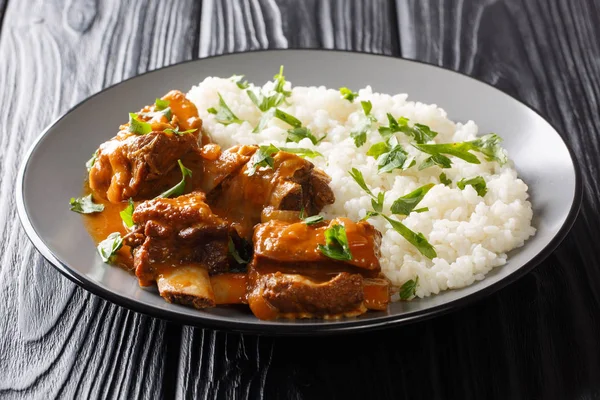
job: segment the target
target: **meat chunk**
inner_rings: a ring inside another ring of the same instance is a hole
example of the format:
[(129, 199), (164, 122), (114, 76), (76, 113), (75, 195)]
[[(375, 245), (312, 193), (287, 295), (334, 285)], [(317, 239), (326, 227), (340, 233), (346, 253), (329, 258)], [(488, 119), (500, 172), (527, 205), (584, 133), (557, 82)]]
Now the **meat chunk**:
[[(89, 173), (90, 188), (96, 193), (114, 203), (118, 203), (130, 198), (142, 200), (156, 196), (177, 182), (181, 177), (176, 160), (198, 159), (200, 154), (199, 139), (201, 124), (196, 108), (181, 92), (172, 91), (162, 98), (169, 102), (170, 113), (159, 112), (154, 105), (145, 107), (138, 115), (139, 119), (150, 124), (153, 132), (145, 134), (137, 134), (129, 131), (129, 124), (122, 125), (118, 135), (101, 145), (96, 156), (96, 160)], [(175, 131), (194, 130), (185, 134), (178, 134), (172, 131), (164, 132), (167, 128)], [(170, 120), (166, 119), (170, 114)]]
[(239, 171), (223, 181), (219, 187), (209, 194), (209, 203), (218, 214), (226, 216), (233, 224), (241, 237), (250, 238), (255, 224), (259, 223), (264, 209), (305, 211), (306, 215), (313, 215), (319, 212), (324, 205), (333, 203), (335, 197), (328, 184), (331, 179), (324, 173), (314, 168), (312, 163), (294, 154), (280, 151), (273, 156), (273, 167), (257, 168), (254, 174), (248, 174), (251, 161), (245, 164)]
[[(368, 309), (385, 309), (389, 300), (389, 282), (381, 277), (381, 271), (379, 263), (379, 250), (381, 235), (374, 227), (366, 222), (356, 223), (344, 218), (340, 218), (309, 226), (302, 222), (291, 223), (277, 220), (272, 220), (257, 226), (254, 231), (254, 256), (249, 268), (249, 282), (248, 303), (254, 314), (260, 319), (289, 318), (336, 318), (360, 315)], [(336, 225), (343, 225), (345, 230), (352, 258), (346, 261), (334, 260), (323, 255), (319, 249), (319, 245), (325, 245), (325, 231)]]
[(133, 220), (137, 228), (127, 239), (127, 244), (133, 248), (135, 272), (141, 286), (148, 286), (157, 281), (161, 295), (171, 301), (177, 301), (198, 306), (214, 304), (214, 297), (207, 274), (226, 271), (229, 265), (228, 252), (229, 226), (224, 220), (213, 214), (209, 206), (204, 201), (206, 196), (198, 191), (172, 199), (160, 198), (139, 203), (133, 214)]

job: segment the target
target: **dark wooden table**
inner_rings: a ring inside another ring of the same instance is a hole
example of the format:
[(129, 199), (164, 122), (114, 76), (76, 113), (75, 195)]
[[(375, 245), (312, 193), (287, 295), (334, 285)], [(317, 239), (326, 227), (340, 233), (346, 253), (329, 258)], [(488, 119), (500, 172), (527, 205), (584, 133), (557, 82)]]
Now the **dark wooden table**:
[[(323, 0), (183, 0), (179, 1), (105, 0), (0, 0), (0, 102), (0, 398), (257, 398), (399, 398), (522, 399), (541, 398), (600, 399), (600, 179), (600, 2), (593, 0)], [(426, 61), (475, 76), (531, 104), (556, 126), (576, 153), (584, 176), (585, 191), (581, 213), (571, 233), (553, 255), (524, 278), (480, 302), (433, 320), (373, 333), (322, 338), (276, 338), (231, 334), (176, 325), (126, 310), (78, 288), (43, 260), (27, 239), (16, 215), (13, 190), (17, 167), (28, 146), (48, 123), (79, 101), (109, 85), (142, 72), (189, 59), (248, 49), (318, 47), (381, 53)]]

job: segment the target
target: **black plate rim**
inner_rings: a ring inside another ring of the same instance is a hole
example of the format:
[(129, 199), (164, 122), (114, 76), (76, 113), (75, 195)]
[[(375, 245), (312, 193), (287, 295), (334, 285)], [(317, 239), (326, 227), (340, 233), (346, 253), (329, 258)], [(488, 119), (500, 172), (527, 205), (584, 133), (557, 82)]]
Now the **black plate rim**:
[[(555, 125), (546, 119), (538, 109), (513, 95), (486, 82), (465, 73), (431, 63), (397, 56), (347, 50), (325, 49), (288, 49), (255, 50), (234, 52), (184, 61), (145, 72), (111, 85), (91, 95), (72, 107), (47, 126), (31, 145), (22, 162), (17, 176), (15, 194), (17, 213), (24, 229), (31, 242), (47, 261), (63, 275), (82, 288), (112, 303), (134, 311), (169, 321), (206, 328), (236, 332), (275, 336), (314, 336), (367, 331), (402, 325), (431, 318), (458, 309), (483, 298), (514, 282), (529, 272), (549, 256), (562, 242), (572, 227), (580, 210), (583, 194), (583, 185), (581, 172), (573, 150), (560, 134)], [(46, 245), (35, 229), (26, 210), (23, 190), (25, 175), (31, 156), (52, 128), (64, 118), (89, 100), (123, 83), (147, 74), (189, 63), (226, 56), (247, 53), (274, 52), (290, 52), (288, 51), (327, 52), (348, 53), (395, 59), (437, 68), (469, 78), (503, 93), (533, 111), (556, 131), (568, 151), (575, 172), (575, 190), (572, 204), (564, 222), (556, 234), (539, 253), (513, 273), (483, 289), (463, 297), (425, 310), (418, 310), (399, 315), (390, 315), (371, 320), (348, 320), (302, 324), (292, 324), (268, 325), (257, 319), (254, 323), (226, 321), (216, 318), (207, 318), (201, 315), (192, 316), (175, 313), (168, 310), (136, 302), (130, 298), (110, 291), (89, 281), (85, 277), (62, 262)]]

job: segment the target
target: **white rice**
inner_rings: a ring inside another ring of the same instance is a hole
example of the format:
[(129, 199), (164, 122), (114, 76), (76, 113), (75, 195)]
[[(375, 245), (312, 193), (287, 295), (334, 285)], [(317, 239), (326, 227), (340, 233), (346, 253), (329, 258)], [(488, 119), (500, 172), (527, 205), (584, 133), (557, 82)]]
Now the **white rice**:
[[(327, 219), (342, 215), (358, 221), (372, 208), (370, 198), (349, 176), (348, 171), (354, 167), (361, 171), (368, 186), (375, 192), (386, 191), (384, 212), (389, 214), (389, 208), (394, 200), (427, 183), (436, 183), (417, 207), (428, 207), (429, 211), (398, 218), (409, 228), (416, 232), (421, 232), (436, 249), (437, 257), (430, 261), (380, 217), (370, 218), (370, 222), (383, 233), (381, 252), (381, 269), (396, 287), (418, 276), (417, 297), (424, 297), (444, 290), (464, 287), (484, 278), (493, 268), (505, 264), (508, 250), (521, 246), (536, 230), (531, 226), (532, 208), (528, 200), (527, 185), (519, 179), (511, 161), (503, 166), (495, 162), (486, 162), (480, 156), (481, 164), (470, 164), (452, 156), (452, 168), (442, 170), (436, 166), (419, 171), (416, 167), (378, 175), (376, 160), (365, 155), (371, 145), (383, 141), (376, 128), (378, 124), (388, 126), (386, 113), (407, 118), (413, 123), (421, 123), (438, 132), (435, 143), (458, 142), (475, 139), (478, 129), (474, 122), (456, 123), (448, 119), (445, 111), (437, 106), (408, 101), (406, 94), (391, 95), (372, 92), (370, 86), (360, 90), (358, 98), (352, 103), (342, 98), (337, 90), (320, 87), (293, 87), (289, 104), (278, 107), (296, 117), (319, 138), (327, 134), (327, 138), (315, 146), (308, 138), (298, 143), (285, 143), (288, 125), (273, 117), (262, 133), (252, 133), (262, 114), (245, 93), (230, 79), (209, 77), (189, 91), (188, 97), (195, 103), (204, 122), (204, 128), (216, 143), (226, 148), (237, 144), (273, 144), (277, 146), (311, 148), (325, 155), (310, 160), (332, 178), (330, 185), (335, 195), (335, 203), (325, 208), (322, 213)], [(372, 112), (378, 123), (368, 134), (366, 144), (358, 149), (349, 134), (361, 124), (363, 113), (360, 100), (371, 100), (373, 107)], [(218, 106), (218, 92), (236, 116), (246, 122), (226, 126), (218, 122), (206, 109)], [(471, 178), (478, 175), (484, 177), (488, 191), (483, 199), (470, 185), (461, 190), (455, 186), (461, 178)], [(421, 161), (424, 155), (408, 144), (408, 136), (398, 133), (397, 139), (409, 153)], [(442, 171), (454, 182), (448, 187), (438, 181)], [(261, 88), (267, 92), (272, 90), (274, 84), (270, 81)], [(289, 81), (285, 88), (292, 88)]]

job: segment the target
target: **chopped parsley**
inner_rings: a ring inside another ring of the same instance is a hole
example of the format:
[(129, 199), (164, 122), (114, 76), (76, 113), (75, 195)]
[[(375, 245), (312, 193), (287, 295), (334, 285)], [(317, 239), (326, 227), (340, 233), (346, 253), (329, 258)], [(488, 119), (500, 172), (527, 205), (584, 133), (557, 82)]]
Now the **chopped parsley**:
[(366, 155), (375, 157), (377, 159), (378, 171), (380, 173), (388, 173), (396, 169), (406, 169), (414, 165), (415, 163), (414, 159), (408, 155), (402, 146), (398, 143), (396, 138), (392, 136), (387, 141), (374, 144), (368, 151)]
[(155, 109), (164, 115), (168, 121), (171, 120), (172, 114), (171, 108), (169, 107), (170, 103), (170, 101), (161, 99), (160, 98), (156, 98), (155, 103)]
[(183, 136), (183, 135), (195, 132), (198, 129), (190, 129), (183, 131), (178, 130), (180, 129), (178, 125), (177, 127), (174, 128), (176, 129), (168, 128), (163, 131), (166, 133), (171, 133), (175, 134), (179, 136)]
[(315, 216), (310, 216), (302, 219), (305, 224), (310, 226), (321, 222), (324, 220), (324, 217), (319, 215), (313, 215)]
[(349, 244), (344, 226), (342, 225), (336, 224), (325, 230), (324, 234), (326, 245), (319, 244), (318, 247), (322, 254), (332, 259), (343, 261), (347, 261), (352, 260), (353, 257), (349, 248)]
[(346, 87), (343, 87), (339, 89), (339, 91), (342, 97), (343, 98), (347, 100), (351, 103), (358, 97), (358, 93), (353, 91)]
[(99, 243), (97, 247), (98, 252), (102, 258), (103, 262), (107, 263), (112, 261), (113, 257), (121, 248), (123, 244), (123, 240), (119, 232), (112, 232), (106, 239)]
[(140, 120), (138, 114), (134, 113), (129, 113), (129, 124), (128, 131), (133, 133), (137, 135), (144, 135), (152, 132), (152, 128), (150, 124), (144, 121)]
[[(293, 127), (287, 131), (287, 135), (286, 142), (291, 142), (298, 143), (303, 139), (307, 138), (315, 145), (325, 138), (325, 136), (319, 139), (317, 139), (307, 127), (303, 127), (301, 121), (292, 115), (277, 108), (275, 108), (273, 116)], [(262, 121), (258, 124), (261, 126)]]
[(397, 132), (401, 132), (412, 138), (417, 144), (423, 144), (434, 139), (438, 133), (432, 130), (426, 125), (415, 123), (412, 127), (408, 125), (409, 120), (405, 117), (395, 118), (389, 113), (387, 113), (389, 124), (386, 128), (385, 126), (379, 128), (379, 132), (383, 138), (388, 138)]
[(222, 97), (220, 93), (218, 93), (219, 101), (219, 105), (217, 110), (213, 106), (207, 110), (209, 113), (213, 114), (218, 122), (224, 125), (229, 125), (235, 123), (240, 125), (243, 121), (236, 116), (227, 105)]
[(412, 211), (418, 212), (423, 212), (429, 210), (426, 208), (415, 209), (418, 204), (425, 196), (428, 192), (435, 184), (431, 183), (426, 185), (422, 186), (411, 192), (395, 200), (390, 209), (392, 214), (403, 215), (408, 216)]
[(440, 183), (445, 184), (443, 185), (449, 186), (452, 182), (451, 180), (447, 178), (446, 174), (443, 171), (439, 176)]
[(229, 236), (228, 247), (228, 251), (229, 253), (234, 259), (238, 264), (247, 264), (251, 260), (247, 259), (247, 260), (243, 258), (242, 257), (237, 250), (232, 238), (230, 237)]
[[(438, 255), (433, 247), (427, 240), (422, 233), (415, 233), (407, 227), (401, 222), (390, 218), (382, 213), (385, 192), (380, 192), (376, 197), (365, 183), (362, 173), (355, 168), (353, 168), (349, 173), (359, 186), (372, 198), (371, 202), (374, 211), (368, 211), (364, 219), (367, 219), (376, 216), (381, 216), (387, 220), (392, 226), (392, 228), (402, 236), (410, 243), (414, 245), (420, 253), (431, 259)], [(424, 211), (424, 209), (419, 210), (413, 210), (416, 211)]]
[(229, 78), (229, 79), (233, 81), (238, 87), (239, 88), (243, 90), (248, 88), (249, 86), (249, 84), (247, 80), (243, 80), (244, 76), (245, 75), (234, 75)]
[(170, 106), (170, 101), (161, 99), (160, 98), (156, 98), (155, 103), (155, 109), (159, 111), (161, 111), (165, 109)]
[[(282, 104), (285, 99), (285, 97), (280, 93), (275, 92), (272, 96), (266, 96), (261, 93), (257, 95), (251, 90), (247, 90), (246, 92), (248, 96), (251, 100), (257, 107), (260, 111), (265, 112)], [(272, 115), (269, 116), (272, 117)]]
[(284, 74), (283, 76), (284, 67), (282, 64), (280, 67), (279, 73), (274, 76), (274, 91), (281, 94), (286, 98), (291, 96), (291, 91), (287, 91), (284, 89), (286, 82)]
[(247, 164), (247, 168), (245, 172), (246, 175), (250, 176), (254, 175), (258, 167), (268, 167), (273, 168), (274, 164), (274, 160), (273, 155), (279, 151), (277, 147), (271, 144), (267, 146), (260, 146), (258, 150), (254, 154)]
[(162, 198), (177, 197), (184, 194), (187, 181), (188, 178), (191, 178), (192, 175), (192, 171), (184, 166), (181, 160), (177, 160), (178, 164), (180, 168), (182, 175), (182, 180), (177, 184), (170, 189), (157, 196), (157, 198)]
[(371, 101), (361, 101), (361, 105), (363, 109), (364, 115), (361, 120), (359, 124), (358, 129), (350, 133), (350, 137), (354, 140), (356, 147), (360, 147), (366, 143), (368, 133), (372, 127), (374, 122), (376, 121), (375, 117), (371, 115), (372, 105)]
[(430, 259), (437, 257), (437, 254), (434, 248), (427, 240), (422, 233), (416, 233), (407, 227), (401, 222), (393, 219), (383, 214), (376, 212), (368, 212), (366, 217), (371, 217), (379, 215), (386, 219), (393, 229), (403, 237), (410, 243), (417, 248), (418, 251), (425, 256)]
[(453, 143), (433, 144), (413, 144), (413, 146), (423, 152), (431, 155), (418, 168), (423, 169), (433, 165), (437, 165), (443, 168), (449, 168), (453, 162), (446, 156), (453, 156), (473, 164), (480, 164), (480, 160), (471, 151), (477, 152), (483, 155), (486, 161), (495, 161), (502, 165), (508, 161), (505, 152), (500, 145), (502, 139), (497, 135), (492, 133), (471, 141)]
[(87, 214), (101, 212), (105, 209), (103, 204), (97, 204), (93, 202), (92, 194), (83, 197), (77, 198), (70, 198), (70, 210), (79, 213), (83, 214)]
[(487, 194), (487, 189), (486, 182), (482, 176), (478, 176), (468, 179), (462, 179), (457, 182), (457, 187), (463, 191), (467, 185), (472, 186), (476, 191), (479, 196), (483, 197)]
[(321, 157), (324, 156), (320, 153), (314, 150), (305, 148), (298, 148), (280, 147), (279, 150), (298, 155), (299, 156), (305, 158), (313, 158), (321, 156)]
[(134, 221), (133, 220), (133, 216), (134, 208), (135, 208), (133, 200), (130, 198), (128, 201), (128, 205), (120, 212), (120, 216), (123, 222), (127, 228), (130, 228), (135, 225)]
[(376, 212), (382, 212), (385, 196), (385, 192), (381, 191), (375, 196), (365, 183), (364, 178), (361, 172), (355, 168), (348, 172), (355, 181), (371, 198), (371, 204), (373, 208)]
[(91, 158), (85, 163), (88, 172), (92, 169), (96, 161), (98, 156), (99, 150), (96, 150)]
[(419, 278), (418, 276), (413, 280), (409, 280), (404, 283), (401, 287), (399, 293), (399, 295), (402, 300), (407, 300), (415, 296)]

